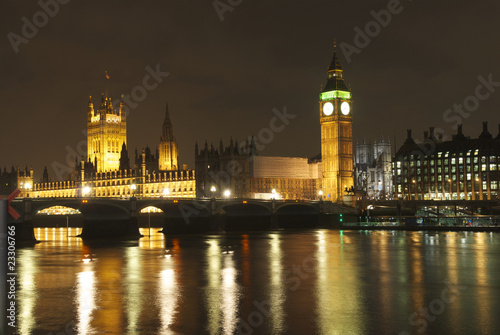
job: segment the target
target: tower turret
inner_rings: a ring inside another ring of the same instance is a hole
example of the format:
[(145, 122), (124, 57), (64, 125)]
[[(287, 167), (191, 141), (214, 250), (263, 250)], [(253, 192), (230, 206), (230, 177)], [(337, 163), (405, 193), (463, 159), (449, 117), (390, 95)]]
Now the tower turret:
[(175, 138), (173, 134), (172, 124), (170, 119), (168, 103), (166, 105), (165, 115), (162, 127), (162, 136), (160, 137), (159, 148), (158, 153), (159, 151), (159, 170), (165, 171), (166, 170), (177, 170), (179, 165), (178, 164), (178, 149), (177, 144)]

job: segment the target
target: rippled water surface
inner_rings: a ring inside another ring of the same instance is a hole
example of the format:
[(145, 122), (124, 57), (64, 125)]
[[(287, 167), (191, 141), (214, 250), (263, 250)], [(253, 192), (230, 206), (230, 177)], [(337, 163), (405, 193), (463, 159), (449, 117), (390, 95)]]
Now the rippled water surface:
[(500, 334), (500, 235), (492, 233), (369, 232), (327, 230), (262, 232), (191, 236), (164, 236), (155, 230), (141, 229), (145, 237), (138, 241), (113, 244), (86, 244), (75, 236), (79, 231), (73, 228), (35, 228), (35, 236), (42, 242), (33, 247), (17, 249), (18, 282), (17, 297), (18, 310), (17, 329), (18, 334), (312, 334)]

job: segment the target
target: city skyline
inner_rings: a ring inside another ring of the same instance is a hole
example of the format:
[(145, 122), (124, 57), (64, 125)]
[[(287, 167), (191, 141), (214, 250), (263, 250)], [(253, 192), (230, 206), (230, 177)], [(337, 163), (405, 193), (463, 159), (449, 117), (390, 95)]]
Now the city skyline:
[[(492, 128), (500, 121), (496, 111), (500, 98), (496, 90), (498, 67), (495, 60), (497, 46), (490, 43), (495, 38), (499, 5), (494, 3), (476, 4), (454, 3), (453, 7), (428, 2), (403, 2), (383, 1), (367, 4), (328, 3), (318, 1), (305, 4), (243, 2), (230, 11), (216, 10), (213, 2), (197, 6), (185, 4), (154, 4), (143, 14), (134, 5), (125, 1), (119, 8), (107, 3), (99, 7), (74, 3), (58, 4), (58, 11), (37, 29), (36, 35), (15, 46), (12, 34), (23, 36), (23, 26), (44, 9), (38, 4), (8, 4), (10, 15), (2, 24), (4, 65), (0, 95), (5, 107), (0, 166), (32, 165), (39, 179), (46, 164), (53, 179), (52, 162), (65, 163), (69, 148), (77, 151), (78, 144), (84, 139), (86, 104), (90, 94), (95, 102), (106, 89), (104, 70), (109, 72), (109, 97), (117, 99), (123, 94), (147, 92), (143, 100), (131, 98), (128, 131), (129, 154), (146, 146), (156, 148), (167, 101), (179, 146), (179, 162), (194, 167), (194, 144), (211, 138), (215, 144), (222, 138), (226, 143), (232, 135), (241, 141), (268, 126), (274, 110), (286, 111), (298, 116), (263, 149), (262, 155), (310, 157), (320, 152), (320, 133), (318, 113), (318, 95), (326, 81), (325, 69), (329, 66), (333, 52), (333, 37), (337, 39), (339, 57), (353, 93), (354, 142), (383, 136), (397, 139), (396, 147), (404, 142), (407, 128), (413, 128), (416, 139), (429, 125), (441, 129), (450, 138), (459, 117), (464, 125), (464, 132), (474, 137), (481, 132), (481, 121), (489, 121)], [(367, 29), (374, 29), (366, 46), (361, 47), (360, 31)], [(469, 110), (453, 111), (454, 104), (471, 103)], [(107, 20), (103, 26), (92, 23)]]

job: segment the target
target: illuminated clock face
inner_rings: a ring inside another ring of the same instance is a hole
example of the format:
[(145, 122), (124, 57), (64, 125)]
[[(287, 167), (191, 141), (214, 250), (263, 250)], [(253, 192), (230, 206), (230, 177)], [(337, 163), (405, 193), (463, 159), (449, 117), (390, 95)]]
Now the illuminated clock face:
[(350, 106), (348, 102), (344, 101), (341, 105), (341, 111), (343, 115), (348, 115), (350, 111)]
[(323, 105), (323, 113), (327, 116), (331, 115), (333, 112), (334, 108), (332, 103), (330, 102), (328, 102)]

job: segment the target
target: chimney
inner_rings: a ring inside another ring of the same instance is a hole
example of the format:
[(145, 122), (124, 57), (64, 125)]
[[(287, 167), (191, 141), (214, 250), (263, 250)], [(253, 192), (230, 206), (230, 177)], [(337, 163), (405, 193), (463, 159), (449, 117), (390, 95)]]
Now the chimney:
[(484, 133), (488, 133), (488, 123), (489, 122), (485, 121), (483, 123), (483, 131)]
[(462, 124), (458, 124), (457, 134), (459, 135), (463, 135)]
[(407, 139), (410, 139), (408, 140), (412, 139), (412, 130), (411, 129), (407, 129)]
[(428, 139), (429, 134), (428, 131), (424, 131), (424, 140)]
[(435, 139), (434, 132), (434, 127), (430, 127), (429, 130), (430, 128), (430, 139)]

